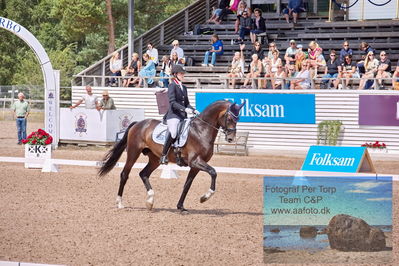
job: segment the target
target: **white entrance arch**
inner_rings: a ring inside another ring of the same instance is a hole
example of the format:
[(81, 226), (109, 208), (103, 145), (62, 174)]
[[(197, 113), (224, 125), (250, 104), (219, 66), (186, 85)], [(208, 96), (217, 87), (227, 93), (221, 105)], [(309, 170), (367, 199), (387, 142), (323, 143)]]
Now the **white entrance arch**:
[(52, 135), (54, 140), (52, 145), (55, 149), (58, 145), (59, 137), (59, 121), (58, 117), (59, 107), (59, 93), (60, 75), (59, 70), (53, 70), (53, 68), (49, 58), (45, 50), (36, 37), (25, 28), (12, 20), (6, 18), (0, 17), (0, 27), (14, 34), (28, 44), (35, 54), (40, 63), (44, 78), (45, 96), (45, 130)]

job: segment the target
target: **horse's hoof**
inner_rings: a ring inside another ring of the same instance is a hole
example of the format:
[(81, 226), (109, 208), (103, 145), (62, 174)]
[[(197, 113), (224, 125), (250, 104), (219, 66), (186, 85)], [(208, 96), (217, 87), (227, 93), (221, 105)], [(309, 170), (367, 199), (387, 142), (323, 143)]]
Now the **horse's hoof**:
[(152, 210), (154, 202), (154, 192), (151, 188), (147, 193), (146, 203), (146, 207), (148, 210)]
[(212, 197), (212, 195), (216, 192), (213, 190), (209, 189), (208, 192), (205, 193), (200, 199), (200, 203), (204, 203), (206, 201), (211, 197)]
[(153, 207), (153, 203), (146, 202), (146, 208), (151, 211)]
[(204, 195), (200, 198), (200, 203), (203, 203), (209, 199)]
[(180, 214), (185, 215), (189, 214), (189, 211), (187, 209), (183, 208), (180, 208), (182, 209), (178, 209), (180, 210)]
[(118, 209), (123, 209), (124, 208), (124, 204), (123, 206), (120, 202), (117, 206)]

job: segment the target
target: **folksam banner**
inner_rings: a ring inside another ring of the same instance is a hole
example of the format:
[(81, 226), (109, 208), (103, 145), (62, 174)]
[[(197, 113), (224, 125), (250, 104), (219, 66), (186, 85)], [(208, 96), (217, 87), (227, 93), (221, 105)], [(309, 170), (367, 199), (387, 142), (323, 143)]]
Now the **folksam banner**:
[(361, 170), (361, 168), (369, 172), (375, 172), (374, 168), (370, 159), (367, 152), (366, 147), (347, 147), (325, 146), (310, 146), (307, 156), (302, 166), (301, 170), (308, 171), (316, 171), (339, 172), (355, 173)]
[(228, 100), (232, 102), (241, 103), (245, 101), (245, 105), (240, 112), (240, 122), (263, 123), (278, 123), (301, 124), (315, 124), (315, 94), (276, 94), (254, 93), (196, 93), (196, 107), (199, 111), (203, 111), (209, 104), (218, 100)]

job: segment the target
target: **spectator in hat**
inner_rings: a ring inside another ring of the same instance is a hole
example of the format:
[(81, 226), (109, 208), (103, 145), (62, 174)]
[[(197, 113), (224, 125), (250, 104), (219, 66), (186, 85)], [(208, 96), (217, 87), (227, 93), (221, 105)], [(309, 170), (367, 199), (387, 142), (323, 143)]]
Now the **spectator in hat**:
[(284, 57), (285, 62), (287, 71), (292, 71), (295, 69), (296, 55), (296, 54), (298, 51), (297, 47), (296, 42), (295, 40), (291, 40), (290, 43), (290, 45), (286, 50)]
[(102, 94), (103, 98), (100, 101), (97, 108), (99, 110), (115, 110), (116, 108), (114, 102), (114, 101), (109, 95), (109, 94), (108, 90), (104, 90)]

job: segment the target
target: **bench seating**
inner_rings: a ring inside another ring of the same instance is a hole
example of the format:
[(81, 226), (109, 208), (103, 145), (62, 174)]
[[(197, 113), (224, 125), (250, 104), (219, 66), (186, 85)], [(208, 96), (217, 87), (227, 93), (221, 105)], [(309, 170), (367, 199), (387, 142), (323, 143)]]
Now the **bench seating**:
[(222, 133), (220, 131), (215, 142), (215, 145), (216, 153), (224, 153), (238, 155), (243, 155), (248, 156), (248, 149), (247, 144), (249, 133), (250, 132), (238, 131), (236, 133), (236, 139), (232, 142), (230, 143), (225, 140), (225, 135)]

